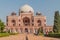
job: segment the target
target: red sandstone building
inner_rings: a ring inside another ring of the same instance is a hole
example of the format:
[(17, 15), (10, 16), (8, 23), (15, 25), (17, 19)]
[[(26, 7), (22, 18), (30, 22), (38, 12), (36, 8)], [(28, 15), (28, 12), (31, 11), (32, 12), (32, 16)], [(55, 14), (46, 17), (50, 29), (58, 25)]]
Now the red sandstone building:
[(40, 12), (36, 12), (36, 15), (34, 15), (34, 11), (32, 7), (28, 5), (26, 5), (22, 6), (19, 10), (19, 15), (17, 16), (15, 12), (12, 12), (11, 15), (7, 16), (6, 23), (6, 29), (10, 31), (10, 32), (17, 33), (15, 32), (20, 33), (37, 33), (38, 29), (41, 28), (43, 29), (43, 32), (48, 32), (53, 30), (53, 27), (49, 27), (49, 25), (47, 28), (46, 23), (46, 16), (43, 16)]

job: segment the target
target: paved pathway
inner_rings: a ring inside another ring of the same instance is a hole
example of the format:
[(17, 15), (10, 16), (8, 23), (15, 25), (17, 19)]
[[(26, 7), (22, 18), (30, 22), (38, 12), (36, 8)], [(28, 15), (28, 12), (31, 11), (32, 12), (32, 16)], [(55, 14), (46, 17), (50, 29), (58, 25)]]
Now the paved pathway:
[(26, 40), (26, 35), (27, 35), (28, 39), (29, 40), (60, 40), (60, 39), (56, 38), (45, 37), (41, 36), (36, 36), (32, 34), (18, 34), (19, 35), (12, 35), (8, 37), (0, 37), (0, 40)]

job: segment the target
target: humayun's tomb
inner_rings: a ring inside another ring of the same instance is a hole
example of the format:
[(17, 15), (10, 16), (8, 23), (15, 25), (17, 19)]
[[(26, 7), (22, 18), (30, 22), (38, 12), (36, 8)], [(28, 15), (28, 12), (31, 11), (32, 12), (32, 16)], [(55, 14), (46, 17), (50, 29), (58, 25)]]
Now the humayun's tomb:
[(22, 6), (19, 10), (19, 15), (17, 16), (15, 12), (12, 12), (11, 15), (7, 16), (6, 19), (6, 30), (8, 31), (9, 29), (10, 32), (17, 33), (15, 32), (20, 33), (37, 33), (37, 32), (39, 28), (43, 29), (43, 32), (48, 32), (53, 30), (53, 27), (49, 26), (46, 25), (46, 16), (43, 16), (42, 13), (38, 12), (37, 11), (35, 16), (34, 13), (35, 13), (32, 7), (28, 5), (26, 5)]

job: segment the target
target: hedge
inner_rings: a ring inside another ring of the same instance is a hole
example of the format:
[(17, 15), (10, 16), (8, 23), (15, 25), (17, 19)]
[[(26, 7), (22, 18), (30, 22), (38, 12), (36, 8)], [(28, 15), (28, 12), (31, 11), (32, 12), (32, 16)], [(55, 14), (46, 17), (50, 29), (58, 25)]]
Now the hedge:
[(48, 37), (60, 38), (60, 34), (56, 33), (57, 34), (52, 34), (44, 35)]

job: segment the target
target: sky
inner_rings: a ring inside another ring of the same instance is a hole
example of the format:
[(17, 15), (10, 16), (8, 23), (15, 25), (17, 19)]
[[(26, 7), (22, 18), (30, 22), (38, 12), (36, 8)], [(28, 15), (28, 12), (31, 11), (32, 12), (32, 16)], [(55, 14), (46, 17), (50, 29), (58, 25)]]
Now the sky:
[(37, 11), (39, 11), (43, 14), (42, 15), (46, 16), (46, 19), (47, 23), (46, 21), (47, 25), (53, 25), (54, 21), (54, 15), (55, 11), (58, 11), (56, 10), (60, 11), (60, 0), (0, 0), (0, 18), (5, 24), (6, 22), (6, 16), (10, 15), (14, 10), (18, 16), (19, 12), (18, 14), (19, 10), (21, 7), (22, 6), (26, 4), (30, 5), (34, 10), (36, 12), (34, 13), (35, 15)]

